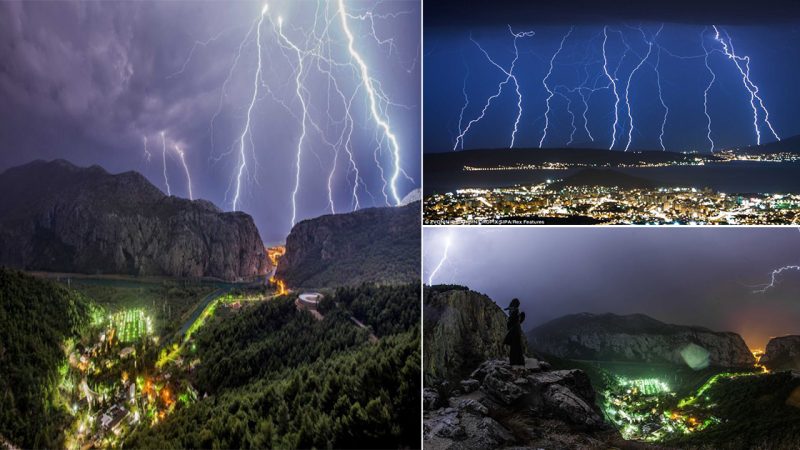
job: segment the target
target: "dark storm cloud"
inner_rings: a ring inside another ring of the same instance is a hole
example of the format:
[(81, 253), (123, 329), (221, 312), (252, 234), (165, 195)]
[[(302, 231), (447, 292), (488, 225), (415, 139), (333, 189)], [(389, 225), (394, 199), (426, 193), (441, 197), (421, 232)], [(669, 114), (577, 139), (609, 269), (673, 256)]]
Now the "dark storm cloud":
[(776, 287), (762, 294), (753, 292), (761, 285), (768, 282), (773, 269), (800, 261), (800, 233), (794, 228), (531, 228), (476, 229), (425, 229), (424, 275), (428, 276), (441, 257), (444, 236), (450, 233), (452, 241), (448, 259), (432, 282), (462, 284), (488, 295), (504, 307), (512, 297), (519, 297), (530, 318), (530, 328), (563, 315), (583, 312), (628, 314), (643, 313), (665, 322), (702, 326), (741, 333), (750, 346), (764, 346), (770, 336), (800, 333), (800, 274), (791, 271), (781, 276)]
[[(185, 51), (184, 39), (176, 39), (176, 24), (157, 12), (158, 5), (135, 2), (118, 3), (112, 9), (99, 2), (2, 2), (0, 17), (0, 94), (8, 103), (0, 113), (12, 122), (27, 115), (30, 119), (22, 128), (6, 127), (3, 145), (15, 143), (20, 147), (49, 147), (55, 145), (50, 134), (68, 136), (78, 134), (89, 142), (65, 139), (57, 145), (74, 145), (91, 160), (97, 152), (115, 152), (141, 142), (141, 134), (163, 129), (172, 129), (177, 136), (193, 114), (210, 101), (210, 86), (201, 84), (203, 80), (183, 79), (178, 87), (164, 81), (164, 76), (174, 64), (169, 57)], [(1, 166), (27, 161), (26, 155), (17, 152), (3, 151)]]
[(790, 21), (800, 19), (800, 3), (792, 0), (768, 0), (756, 2), (720, 0), (680, 0), (658, 1), (614, 0), (530, 1), (517, 0), (442, 0), (426, 2), (424, 14), (425, 27), (492, 26), (510, 24), (530, 25), (595, 23), (613, 21), (646, 21), (690, 23), (759, 24)]

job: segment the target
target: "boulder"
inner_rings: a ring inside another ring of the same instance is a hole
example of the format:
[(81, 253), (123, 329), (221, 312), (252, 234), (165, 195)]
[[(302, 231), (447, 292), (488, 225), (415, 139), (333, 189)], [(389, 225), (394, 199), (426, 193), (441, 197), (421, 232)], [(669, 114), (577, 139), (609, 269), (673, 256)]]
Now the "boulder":
[(423, 391), (423, 405), (425, 410), (432, 410), (437, 408), (440, 402), (440, 397), (438, 393), (435, 389), (429, 388), (425, 388)]
[(591, 433), (618, 435), (604, 421), (594, 401), (595, 394), (587, 375), (579, 370), (548, 370), (550, 364), (528, 357), (524, 366), (511, 366), (507, 360), (491, 359), (484, 362), (468, 378), (459, 382), (465, 393), (450, 396), (446, 407), (430, 410), (427, 406), (432, 395), (426, 397), (426, 408), (424, 422), (424, 445), (426, 449), (521, 448), (525, 446), (544, 443), (557, 447), (568, 443), (580, 443), (588, 448), (602, 448), (603, 444)]
[(467, 394), (476, 390), (480, 387), (480, 383), (478, 380), (472, 379), (468, 379), (466, 380), (462, 380), (460, 383), (462, 387), (462, 391)]
[(586, 401), (564, 385), (554, 384), (549, 386), (544, 392), (544, 397), (545, 403), (553, 410), (554, 414), (559, 416), (575, 424), (591, 427), (595, 427), (602, 424), (603, 421), (595, 410)]
[(512, 443), (514, 439), (511, 432), (493, 418), (486, 416), (488, 408), (473, 400), (461, 400), (456, 407), (449, 407), (426, 413), (423, 430), (426, 449), (444, 449), (479, 450), (503, 447), (507, 444)]

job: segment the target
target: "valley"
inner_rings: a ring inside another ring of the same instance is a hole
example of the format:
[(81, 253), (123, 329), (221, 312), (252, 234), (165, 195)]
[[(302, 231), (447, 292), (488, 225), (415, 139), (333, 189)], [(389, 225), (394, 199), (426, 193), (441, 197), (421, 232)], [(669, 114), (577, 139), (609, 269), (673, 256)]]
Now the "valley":
[[(113, 175), (98, 167), (80, 168), (65, 161), (31, 163), (0, 174), (0, 184), (14, 189), (38, 176), (55, 177), (58, 189), (38, 192), (35, 204), (13, 199), (0, 200), (0, 265), (4, 282), (0, 291), (0, 320), (10, 321), (0, 339), (0, 354), (10, 354), (11, 360), (0, 359), (0, 369), (15, 374), (7, 383), (22, 383), (30, 389), (7, 394), (0, 419), (0, 435), (10, 447), (88, 449), (189, 447), (194, 448), (267, 447), (408, 446), (418, 440), (419, 356), (419, 250), (418, 202), (392, 208), (374, 208), (304, 220), (294, 227), (284, 243), (265, 247), (250, 216), (242, 212), (224, 213), (208, 202), (166, 196), (135, 172)], [(45, 347), (47, 358), (31, 366), (21, 364), (31, 347)], [(249, 404), (266, 395), (271, 399), (257, 410), (238, 411), (242, 402)], [(27, 422), (17, 420), (32, 401), (40, 407)], [(72, 307), (71, 322), (59, 323), (59, 308)], [(59, 333), (31, 331), (30, 321)], [(297, 395), (304, 395), (308, 407), (296, 409)], [(299, 391), (289, 383), (313, 383)], [(387, 382), (401, 390), (389, 396)]]
[[(527, 333), (527, 357), (524, 371), (518, 365), (509, 368), (501, 342), (505, 334), (503, 310), (489, 298), (463, 286), (442, 285), (425, 288), (425, 441), (432, 448), (444, 448), (456, 442), (470, 449), (484, 444), (502, 448), (524, 445), (557, 446), (565, 443), (592, 448), (618, 447), (655, 448), (787, 448), (800, 437), (800, 368), (788, 355), (795, 354), (794, 337), (776, 338), (767, 345), (773, 350), (766, 361), (780, 361), (780, 366), (764, 365), (763, 351), (748, 349), (739, 335), (696, 327), (667, 324), (642, 314), (625, 315), (584, 313), (564, 316), (535, 327)], [(552, 400), (550, 383), (558, 383), (581, 399), (576, 400), (565, 394)], [(473, 420), (495, 420), (488, 429), (473, 425)], [(603, 425), (587, 425), (596, 414)], [(572, 381), (572, 377), (585, 378), (585, 382)], [(480, 386), (480, 394), (474, 392), (476, 384)], [(476, 401), (487, 410), (470, 403)]]
[[(92, 312), (89, 330), (74, 342), (63, 343), (67, 353), (67, 362), (59, 372), (62, 377), (58, 385), (59, 403), (69, 405), (69, 416), (64, 441), (64, 448), (117, 448), (135, 430), (156, 425), (169, 415), (199, 400), (201, 394), (193, 387), (192, 372), (201, 361), (197, 356), (197, 348), (193, 336), (214, 318), (216, 309), (225, 309), (234, 314), (257, 303), (275, 299), (276, 292), (256, 285), (224, 286), (206, 285), (166, 288), (129, 280), (121, 287), (93, 283), (99, 281), (87, 278), (72, 284), (75, 289), (89, 293), (97, 306)], [(160, 307), (139, 305), (148, 297), (144, 295), (136, 301), (127, 301), (131, 290), (149, 292), (154, 298), (161, 294)], [(173, 313), (172, 307), (183, 309)], [(172, 302), (180, 297), (182, 302)]]

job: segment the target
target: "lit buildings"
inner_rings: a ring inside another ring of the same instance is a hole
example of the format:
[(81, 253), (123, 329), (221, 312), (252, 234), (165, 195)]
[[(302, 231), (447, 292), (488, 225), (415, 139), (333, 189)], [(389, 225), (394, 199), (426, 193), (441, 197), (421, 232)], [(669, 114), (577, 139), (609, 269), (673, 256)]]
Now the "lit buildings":
[(622, 189), (618, 187), (578, 186), (554, 187), (554, 183), (543, 183), (537, 185), (487, 189), (464, 189), (444, 194), (437, 194), (426, 197), (424, 205), (424, 224), (659, 224), (716, 224), (725, 225), (800, 224), (800, 194), (754, 194), (732, 195), (720, 192), (683, 187)]

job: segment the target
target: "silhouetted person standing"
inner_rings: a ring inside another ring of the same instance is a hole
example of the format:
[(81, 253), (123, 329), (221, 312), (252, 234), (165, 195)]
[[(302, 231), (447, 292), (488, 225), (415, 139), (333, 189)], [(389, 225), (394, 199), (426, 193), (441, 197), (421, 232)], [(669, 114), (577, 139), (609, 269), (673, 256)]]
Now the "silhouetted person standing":
[(510, 365), (525, 365), (522, 337), (523, 339), (521, 324), (525, 318), (525, 313), (519, 311), (520, 301), (515, 297), (506, 309), (509, 311), (507, 322), (507, 333), (504, 340), (504, 345), (510, 346)]

